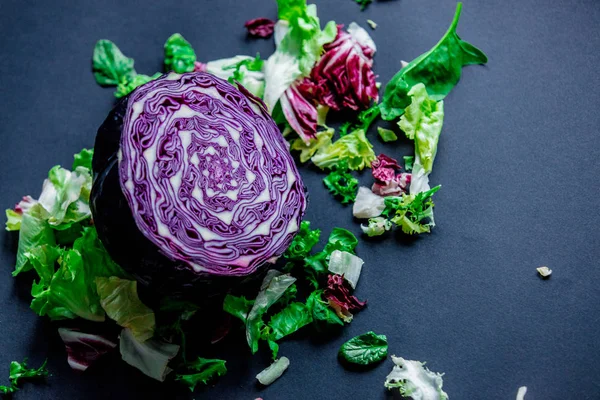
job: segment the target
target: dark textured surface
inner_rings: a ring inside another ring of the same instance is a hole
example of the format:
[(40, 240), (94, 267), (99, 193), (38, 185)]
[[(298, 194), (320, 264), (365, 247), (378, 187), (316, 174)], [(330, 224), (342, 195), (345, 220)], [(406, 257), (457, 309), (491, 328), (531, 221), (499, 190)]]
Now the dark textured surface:
[[(519, 0), (498, 1), (466, 0), (458, 31), (461, 37), (484, 50), (491, 59), (487, 67), (466, 67), (461, 81), (446, 100), (446, 119), (431, 182), (444, 185), (436, 197), (436, 228), (433, 234), (408, 242), (392, 236), (380, 241), (361, 240), (357, 250), (366, 263), (356, 294), (370, 303), (339, 336), (326, 341), (301, 335), (283, 342), (281, 353), (291, 359), (290, 369), (276, 384), (262, 391), (255, 386), (254, 375), (268, 364), (267, 354), (249, 357), (240, 335), (234, 335), (220, 355), (226, 357), (230, 371), (215, 388), (201, 389), (193, 396), (181, 388), (151, 381), (119, 361), (116, 353), (80, 377), (70, 371), (55, 325), (35, 316), (29, 309), (30, 278), (11, 279), (16, 243), (14, 235), (0, 233), (0, 383), (7, 377), (9, 362), (29, 357), (34, 366), (48, 356), (51, 375), (47, 384), (26, 385), (14, 399), (255, 399), (386, 399), (382, 381), (391, 368), (390, 360), (367, 372), (348, 372), (336, 360), (338, 346), (352, 336), (371, 330), (388, 335), (391, 354), (426, 361), (432, 370), (446, 372), (444, 388), (453, 399), (514, 399), (518, 386), (528, 385), (527, 399), (596, 399), (600, 397), (600, 297), (598, 184), (600, 77), (597, 71), (600, 64), (600, 6), (597, 1)], [(95, 132), (112, 107), (112, 92), (96, 86), (89, 67), (94, 41), (103, 37), (115, 41), (127, 55), (135, 58), (138, 72), (150, 74), (161, 68), (163, 43), (170, 34), (179, 30), (194, 46), (201, 61), (241, 54), (271, 54), (272, 41), (246, 39), (242, 23), (258, 16), (276, 17), (275, 2), (254, 0), (186, 1), (23, 2), (3, 0), (0, 4), (0, 155), (2, 162), (0, 205), (10, 207), (24, 194), (38, 195), (47, 170), (55, 164), (71, 165), (71, 154), (93, 144)], [(380, 25), (371, 33), (378, 46), (376, 72), (384, 83), (397, 71), (400, 59), (410, 60), (435, 44), (451, 21), (456, 2), (435, 0), (375, 1), (363, 14), (352, 0), (326, 0), (318, 2), (321, 21), (360, 22), (370, 17)], [(360, 233), (348, 207), (341, 206), (325, 191), (316, 170), (301, 169), (312, 198), (306, 217), (327, 233), (335, 225)], [(400, 157), (410, 152), (410, 144), (403, 142), (385, 146), (386, 153)], [(546, 282), (538, 278), (534, 267), (547, 264), (555, 274)], [(377, 150), (385, 149), (372, 133)]]

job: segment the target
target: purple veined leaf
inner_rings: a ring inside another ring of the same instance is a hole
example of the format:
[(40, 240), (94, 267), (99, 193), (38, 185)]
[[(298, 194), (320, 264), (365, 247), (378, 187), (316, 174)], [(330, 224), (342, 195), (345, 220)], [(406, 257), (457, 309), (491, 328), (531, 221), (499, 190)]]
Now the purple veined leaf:
[(89, 334), (77, 330), (66, 328), (59, 328), (58, 332), (65, 345), (68, 356), (68, 362), (72, 369), (82, 372), (84, 371), (103, 355), (115, 349), (116, 343), (101, 335)]

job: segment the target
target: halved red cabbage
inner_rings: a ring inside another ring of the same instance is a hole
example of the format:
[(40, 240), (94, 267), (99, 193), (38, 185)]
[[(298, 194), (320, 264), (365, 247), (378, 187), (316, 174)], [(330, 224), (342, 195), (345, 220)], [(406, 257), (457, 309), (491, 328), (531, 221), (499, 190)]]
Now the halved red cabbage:
[(185, 286), (206, 278), (245, 277), (257, 272), (263, 264), (276, 258), (283, 253), (298, 230), (306, 205), (304, 186), (280, 132), (261, 101), (243, 89), (238, 90), (227, 82), (204, 72), (169, 74), (136, 89), (127, 99), (116, 106), (98, 132), (93, 168), (96, 175), (91, 198), (93, 216), (101, 239), (113, 258), (142, 282), (163, 286), (167, 280)]

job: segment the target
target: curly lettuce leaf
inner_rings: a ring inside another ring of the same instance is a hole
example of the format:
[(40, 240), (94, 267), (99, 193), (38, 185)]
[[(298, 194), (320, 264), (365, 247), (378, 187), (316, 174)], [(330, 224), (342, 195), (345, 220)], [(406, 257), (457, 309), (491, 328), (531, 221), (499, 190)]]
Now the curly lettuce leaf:
[(345, 162), (349, 169), (354, 170), (361, 170), (372, 165), (370, 163), (376, 159), (372, 144), (368, 140), (365, 135), (365, 130), (359, 129), (347, 135), (342, 137), (329, 146), (320, 148), (317, 152), (311, 159), (315, 165), (322, 169), (326, 168), (331, 169)]
[(384, 215), (390, 217), (392, 222), (401, 227), (402, 231), (407, 234), (414, 234), (429, 233), (431, 228), (435, 226), (433, 211), (434, 205), (432, 198), (433, 194), (439, 190), (441, 186), (438, 185), (430, 190), (400, 197), (389, 197), (385, 198), (385, 206)]
[(164, 45), (164, 63), (166, 71), (173, 71), (177, 73), (182, 73), (194, 71), (194, 65), (196, 61), (196, 55), (190, 43), (179, 33), (175, 33), (167, 39)]
[(361, 225), (362, 231), (370, 237), (378, 236), (383, 235), (387, 231), (389, 231), (392, 227), (392, 223), (387, 219), (383, 217), (375, 217), (368, 219), (368, 226)]
[(415, 399), (428, 400), (448, 400), (448, 395), (443, 390), (443, 374), (433, 372), (426, 368), (421, 361), (406, 360), (400, 357), (392, 356), (392, 360), (395, 365), (392, 371), (386, 378), (384, 385), (387, 389), (391, 389), (398, 388), (402, 396)]
[(28, 380), (48, 377), (48, 371), (46, 367), (47, 361), (46, 359), (38, 369), (28, 368), (26, 359), (21, 363), (13, 360), (10, 365), (9, 376), (10, 386), (6, 386), (0, 385), (0, 394), (5, 394), (9, 395), (15, 393), (19, 388), (19, 384), (23, 380)]
[(442, 100), (460, 80), (462, 67), (474, 64), (487, 64), (487, 57), (483, 52), (467, 42), (460, 39), (456, 32), (462, 8), (462, 3), (458, 3), (454, 18), (447, 32), (442, 38), (432, 49), (418, 57), (400, 70), (386, 85), (383, 99), (379, 106), (383, 120), (392, 120), (402, 115), (411, 102), (409, 92), (414, 85), (422, 83), (426, 86), (427, 91), (434, 100)]
[(95, 282), (102, 307), (108, 316), (115, 321), (123, 328), (128, 328), (138, 341), (143, 342), (151, 338), (154, 334), (156, 322), (154, 312), (140, 301), (137, 291), (137, 281), (123, 279), (114, 276), (110, 277), (96, 277)]
[(334, 129), (330, 128), (326, 130), (316, 133), (316, 138), (312, 139), (308, 143), (304, 142), (301, 138), (296, 138), (290, 142), (290, 149), (300, 151), (300, 161), (304, 163), (311, 159), (311, 158), (318, 150), (322, 148), (326, 148), (331, 145), (334, 132)]
[(219, 359), (207, 359), (199, 357), (194, 361), (184, 365), (192, 373), (186, 374), (177, 374), (175, 380), (185, 384), (193, 393), (198, 383), (205, 384), (205, 385), (216, 378), (227, 373), (226, 361)]
[(340, 166), (331, 171), (323, 180), (324, 183), (328, 190), (335, 196), (340, 198), (343, 205), (354, 201), (356, 198), (358, 184), (358, 180), (349, 173), (347, 171), (344, 163), (340, 163)]
[(284, 254), (285, 257), (291, 260), (301, 260), (305, 258), (319, 241), (321, 230), (317, 229), (310, 229), (310, 222), (306, 220), (301, 222), (300, 229), (288, 248)]
[(280, 339), (297, 331), (312, 322), (312, 315), (311, 311), (307, 305), (299, 302), (295, 302), (290, 304), (285, 308), (272, 316), (268, 324), (271, 329), (271, 333), (269, 334), (269, 338), (274, 341), (280, 340)]
[(115, 93), (115, 98), (120, 98), (126, 96), (138, 87), (158, 78), (162, 75), (158, 72), (151, 76), (141, 74), (137, 74), (132, 77), (124, 77), (120, 80)]
[(97, 83), (103, 86), (117, 86), (122, 78), (131, 79), (137, 74), (134, 68), (134, 60), (123, 55), (115, 43), (109, 40), (99, 40), (94, 47), (93, 56), (93, 72)]
[(83, 148), (79, 153), (74, 154), (74, 161), (72, 166), (72, 170), (76, 170), (77, 167), (82, 167), (86, 168), (91, 171), (92, 169), (92, 162), (94, 151), (93, 149), (87, 149)]
[(57, 257), (56, 253), (57, 251), (55, 237), (53, 232), (45, 217), (45, 211), (40, 204), (35, 204), (28, 212), (22, 213), (20, 227), (15, 269), (11, 275), (17, 276), (18, 274), (32, 269), (36, 266), (41, 270), (49, 269), (54, 270), (54, 262)]

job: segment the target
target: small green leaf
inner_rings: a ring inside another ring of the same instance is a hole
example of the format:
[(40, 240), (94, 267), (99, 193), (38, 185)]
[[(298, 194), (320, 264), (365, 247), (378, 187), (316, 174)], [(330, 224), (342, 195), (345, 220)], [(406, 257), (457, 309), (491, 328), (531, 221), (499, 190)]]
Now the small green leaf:
[(193, 392), (197, 384), (201, 383), (203, 384), (207, 384), (212, 380), (227, 373), (226, 361), (218, 359), (207, 359), (198, 357), (196, 361), (186, 364), (185, 367), (195, 373), (187, 374), (177, 374), (175, 380), (179, 381), (186, 385)]
[(92, 169), (93, 149), (82, 149), (80, 152), (74, 155), (74, 160), (72, 170), (74, 170), (78, 167), (85, 167), (91, 171)]
[(284, 254), (284, 257), (291, 260), (300, 260), (306, 257), (319, 240), (321, 232), (319, 229), (310, 230), (310, 222), (306, 220), (301, 222), (300, 229), (292, 241), (292, 242)]
[(223, 304), (223, 310), (226, 312), (239, 319), (245, 324), (249, 313), (254, 303), (254, 300), (248, 300), (243, 296), (238, 297), (228, 294), (225, 298)]
[(415, 157), (413, 156), (404, 156), (405, 167), (405, 171), (408, 172), (409, 172), (413, 169), (413, 165)]
[(350, 174), (347, 170), (345, 163), (339, 163), (341, 164), (328, 174), (323, 180), (324, 184), (333, 195), (341, 198), (342, 205), (355, 201), (358, 185), (358, 180)]
[(196, 61), (196, 55), (190, 43), (179, 33), (175, 33), (168, 38), (164, 46), (165, 57), (164, 62), (166, 72), (173, 71), (177, 73), (182, 73), (194, 71), (194, 65)]
[(98, 84), (105, 86), (114, 86), (118, 85), (121, 79), (125, 78), (129, 79), (133, 78), (136, 74), (134, 67), (134, 60), (125, 56), (115, 44), (109, 40), (99, 40), (94, 47), (93, 60), (93, 69), (95, 78)]
[(371, 331), (355, 337), (346, 342), (340, 347), (339, 354), (341, 358), (350, 363), (362, 365), (369, 365), (384, 360), (387, 356), (388, 347), (386, 335), (378, 335)]
[(392, 142), (397, 140), (398, 138), (396, 134), (392, 130), (380, 127), (378, 127), (378, 133), (381, 138), (384, 142)]
[(158, 78), (162, 75), (160, 73), (156, 73), (152, 76), (142, 74), (138, 74), (131, 78), (125, 77), (121, 78), (117, 87), (115, 94), (115, 98), (120, 98), (126, 96), (138, 87)]

